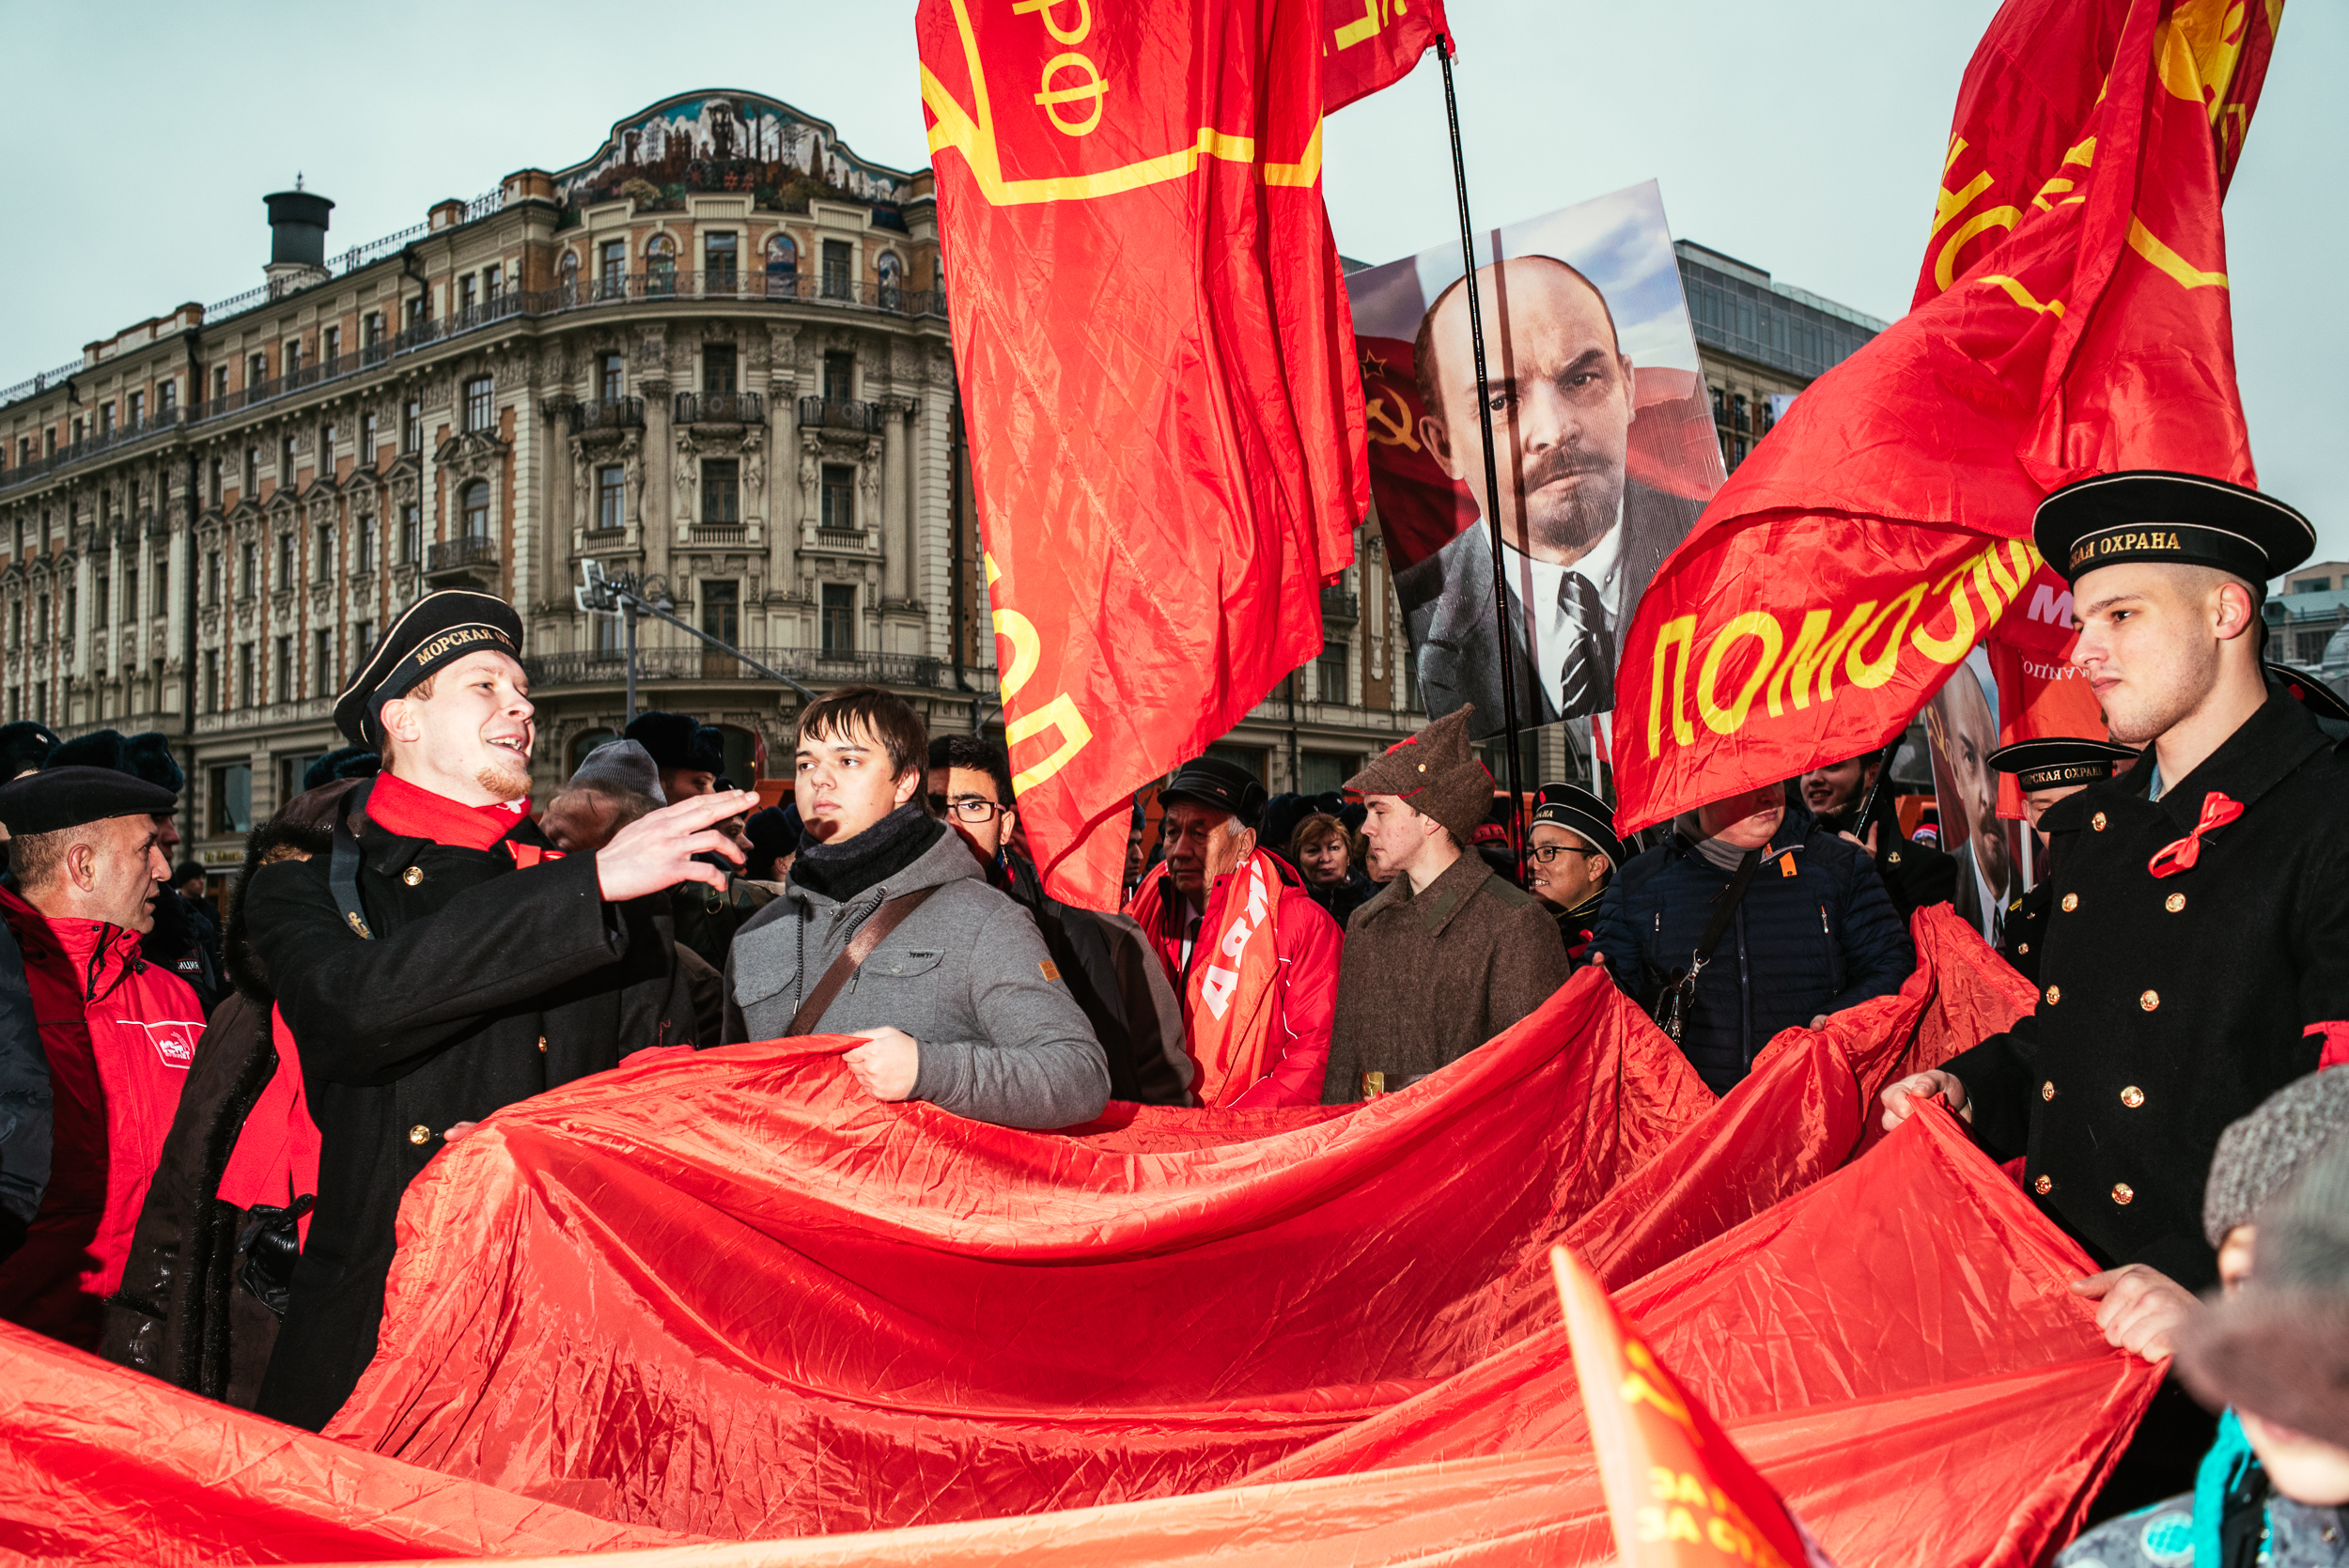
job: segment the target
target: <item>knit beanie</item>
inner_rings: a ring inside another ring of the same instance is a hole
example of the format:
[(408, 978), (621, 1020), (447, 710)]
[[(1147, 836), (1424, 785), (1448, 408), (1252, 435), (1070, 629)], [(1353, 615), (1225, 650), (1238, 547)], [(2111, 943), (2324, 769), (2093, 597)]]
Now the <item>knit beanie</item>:
[(2316, 1153), (2349, 1124), (2349, 1065), (2309, 1075), (2274, 1093), (2253, 1111), (2229, 1126), (2218, 1141), (2206, 1185), (2202, 1224), (2207, 1241), (2216, 1249), (2235, 1226), (2252, 1222), (2257, 1210)]
[(1474, 706), (1465, 706), (1430, 722), (1417, 735), (1396, 744), (1348, 781), (1345, 788), (1358, 794), (1397, 796), (1421, 814), (1441, 823), (1463, 847), (1470, 844), (1477, 826), (1486, 820), (1492, 805), (1493, 777), (1469, 749), (1468, 731)]
[(621, 789), (646, 796), (660, 805), (667, 803), (660, 784), (660, 771), (646, 747), (634, 739), (608, 741), (590, 752), (567, 784), (566, 788), (598, 787)]

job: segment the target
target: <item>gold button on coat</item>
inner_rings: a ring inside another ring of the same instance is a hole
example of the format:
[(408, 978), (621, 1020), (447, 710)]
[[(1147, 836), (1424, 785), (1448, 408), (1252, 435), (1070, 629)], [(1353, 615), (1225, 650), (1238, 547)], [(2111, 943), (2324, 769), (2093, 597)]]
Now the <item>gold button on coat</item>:
[(423, 1125), (415, 1125), (409, 1130), (408, 1137), (412, 1144), (421, 1145), (429, 1141), (431, 1135), (428, 1127)]
[(2050, 1193), (2054, 1185), (2051, 1177), (2045, 1173), (2036, 1178), (2032, 1185), (2034, 1191), (2041, 1196), (2045, 1196)]
[(2119, 1205), (2125, 1206), (2133, 1202), (2134, 1191), (2128, 1183), (2115, 1183), (2111, 1192), (2112, 1201)]
[(424, 874), (419, 866), (410, 865), (401, 873), (403, 882), (411, 888), (419, 885), (424, 878)]
[(2106, 814), (2100, 811), (2095, 814), (2092, 819), (2092, 826), (2094, 831), (2103, 831), (2108, 824), (2108, 817)]
[(544, 1055), (548, 1049), (548, 1042), (546, 1036), (539, 1036), (537, 1041), (537, 1050)]
[(2051, 985), (2046, 987), (2045, 994), (2045, 1000), (2051, 1005), (2060, 1002), (2061, 993), (2060, 986)]
[(2164, 907), (2168, 912), (2175, 913), (2183, 910), (2186, 903), (2186, 895), (2181, 893), (2172, 893), (2166, 898)]
[(2123, 1088), (2119, 1096), (2121, 1102), (2125, 1108), (2134, 1110), (2141, 1107), (2146, 1099), (2141, 1088), (2132, 1085)]
[(2020, 942), (2017, 949), (2019, 955), (2027, 955), (2030, 951), (2030, 944), (2027, 942)]
[(2156, 990), (2148, 989), (2141, 993), (2139, 1000), (2140, 1008), (2149, 1013), (2157, 1009), (2160, 1004), (2160, 999)]
[(2056, 1094), (2056, 1089), (2051, 1080), (2046, 1080), (2043, 1084), (2040, 1092), (2043, 1101), (2052, 1101)]
[(2077, 908), (2078, 902), (2077, 893), (2066, 893), (2061, 902), (2061, 908), (2066, 912), (2071, 912)]

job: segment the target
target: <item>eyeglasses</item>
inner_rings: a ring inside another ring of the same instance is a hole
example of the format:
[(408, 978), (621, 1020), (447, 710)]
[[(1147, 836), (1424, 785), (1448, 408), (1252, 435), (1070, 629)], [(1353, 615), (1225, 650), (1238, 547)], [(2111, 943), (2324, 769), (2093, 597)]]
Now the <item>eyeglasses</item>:
[(1534, 862), (1546, 865), (1550, 864), (1558, 856), (1569, 854), (1600, 855), (1599, 851), (1585, 849), (1575, 849), (1568, 846), (1534, 846), (1528, 850), (1528, 857)]
[(977, 797), (965, 797), (950, 800), (942, 794), (932, 793), (927, 796), (928, 804), (933, 812), (942, 816), (950, 812), (965, 823), (981, 824), (1014, 808)]

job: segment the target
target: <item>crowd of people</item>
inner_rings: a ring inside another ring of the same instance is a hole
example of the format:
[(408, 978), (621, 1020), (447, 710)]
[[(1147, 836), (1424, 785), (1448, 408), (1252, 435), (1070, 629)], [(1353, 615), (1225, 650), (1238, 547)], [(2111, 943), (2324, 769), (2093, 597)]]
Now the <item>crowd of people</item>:
[[(1734, 791), (1627, 840), (1603, 799), (1570, 783), (1535, 793), (1520, 858), (1461, 706), (1371, 761), (1336, 794), (1270, 797), (1252, 771), (1211, 755), (1185, 762), (1135, 811), (1122, 909), (1078, 908), (1043, 891), (1002, 746), (979, 735), (931, 736), (905, 700), (875, 687), (835, 690), (799, 711), (790, 795), (771, 806), (731, 785), (716, 735), (687, 714), (642, 714), (531, 810), (532, 716), (515, 610), (489, 594), (449, 589), (417, 600), (378, 643), (335, 707), (347, 738), (253, 834), (222, 922), (174, 851), (181, 775), (162, 737), (0, 728), (8, 874), (0, 890), (0, 1315), (202, 1392), (315, 1431), (342, 1405), (374, 1353), (401, 1192), (439, 1150), (499, 1110), (648, 1049), (832, 1033), (861, 1093), (1015, 1128), (1079, 1127), (1117, 1101), (1181, 1108), (1346, 1105), (1403, 1092), (1513, 1027), (1592, 966), (1660, 1025), (1715, 1093), (1732, 1093), (1773, 1036), (1899, 989), (1916, 965), (1909, 917), (1964, 892), (1959, 861), (1902, 832), (1875, 751)], [(2077, 1284), (2115, 1346), (2178, 1362), (2196, 1393), (2237, 1407), (2220, 1429), (2169, 1383), (2107, 1492), (2152, 1561), (2189, 1533), (2235, 1568), (2250, 1516), (2334, 1562), (2349, 1481), (2349, 838), (2329, 691), (2277, 678), (2260, 657), (2262, 585), (2313, 546), (2299, 515), (2255, 492), (2169, 475), (2121, 474), (2059, 490), (2039, 514), (2039, 548), (2073, 580), (2079, 669), (2104, 710), (2108, 735), (2024, 740), (1988, 759), (2015, 778), (2046, 873), (1995, 928), (2040, 1000), (2011, 1030), (1885, 1091), (1888, 1126), (1937, 1099), (2102, 1268)], [(2066, 1560), (2119, 1568), (2132, 1548), (2100, 1531)], [(2179, 1484), (2219, 1467), (2216, 1503)]]

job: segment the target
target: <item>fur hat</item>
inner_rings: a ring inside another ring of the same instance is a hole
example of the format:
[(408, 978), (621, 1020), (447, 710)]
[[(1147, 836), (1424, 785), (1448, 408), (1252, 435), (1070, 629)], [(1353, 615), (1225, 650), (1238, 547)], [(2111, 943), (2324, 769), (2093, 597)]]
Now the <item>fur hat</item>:
[(698, 769), (702, 765), (695, 760), (695, 742), (703, 725), (690, 715), (656, 710), (641, 713), (622, 731), (625, 738), (640, 743), (660, 769)]
[(2252, 1112), (2229, 1126), (2218, 1140), (2206, 1185), (2202, 1229), (2211, 1246), (2219, 1247), (2233, 1227), (2252, 1222), (2256, 1213), (2319, 1149), (2349, 1125), (2349, 1066), (2310, 1074), (2272, 1094)]
[(29, 721), (19, 721), (0, 726), (0, 783), (40, 768), (51, 752), (60, 743), (55, 734), (44, 725)]
[(2237, 1293), (2189, 1319), (2179, 1334), (2178, 1373), (2205, 1405), (2231, 1405), (2336, 1446), (2349, 1448), (2349, 1134), (2335, 1135), (2259, 1212), (2251, 1278)]
[(660, 784), (660, 770), (645, 745), (631, 738), (603, 743), (590, 752), (568, 780), (565, 788), (603, 786), (619, 788), (650, 798), (656, 804), (668, 804)]
[(347, 746), (324, 753), (309, 765), (303, 775), (303, 787), (304, 791), (312, 790), (339, 779), (362, 779), (374, 776), (381, 769), (380, 754), (362, 747)]
[(49, 753), (43, 768), (74, 766), (104, 768), (134, 776), (178, 794), (184, 787), (185, 777), (162, 733), (148, 732), (130, 737), (111, 729), (101, 729), (62, 743)]
[(1468, 733), (1474, 705), (1465, 706), (1430, 722), (1416, 736), (1396, 744), (1346, 783), (1346, 789), (1361, 795), (1393, 795), (1443, 825), (1463, 846), (1469, 845), (1478, 825), (1486, 821), (1492, 807), (1493, 777), (1469, 749)]

